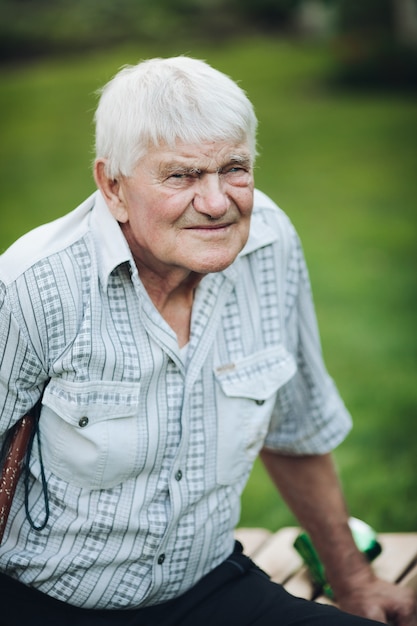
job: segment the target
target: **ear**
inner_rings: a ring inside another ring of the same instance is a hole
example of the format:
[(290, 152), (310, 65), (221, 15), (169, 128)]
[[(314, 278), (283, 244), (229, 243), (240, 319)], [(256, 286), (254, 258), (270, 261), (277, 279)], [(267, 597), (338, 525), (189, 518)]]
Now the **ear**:
[(94, 165), (94, 178), (97, 186), (100, 190), (105, 200), (107, 205), (113, 216), (118, 222), (125, 223), (128, 221), (128, 212), (124, 200), (119, 180), (109, 178), (106, 173), (106, 160), (102, 158), (98, 158)]

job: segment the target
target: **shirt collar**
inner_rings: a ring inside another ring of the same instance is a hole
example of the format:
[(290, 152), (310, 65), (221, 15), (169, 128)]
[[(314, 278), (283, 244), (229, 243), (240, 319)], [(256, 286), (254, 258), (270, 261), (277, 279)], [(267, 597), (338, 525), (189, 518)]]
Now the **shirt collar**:
[(100, 191), (98, 189), (94, 195), (94, 205), (91, 216), (91, 230), (94, 240), (98, 261), (98, 272), (100, 279), (105, 287), (107, 287), (108, 279), (115, 268), (124, 263), (129, 262), (134, 271), (134, 265), (133, 258), (126, 240), (117, 221), (111, 213)]
[(277, 233), (264, 218), (260, 210), (255, 207), (251, 219), (250, 231), (248, 239), (245, 245), (232, 265), (225, 269), (223, 273), (229, 279), (235, 281), (239, 274), (238, 265), (239, 267), (239, 259), (249, 254), (278, 240), (278, 235)]
[[(261, 208), (263, 205), (262, 200), (265, 196), (256, 190), (255, 189), (254, 203), (254, 207), (252, 215), (248, 240), (245, 246), (238, 256), (243, 256), (270, 244), (278, 240), (278, 234), (276, 229), (272, 228), (271, 224), (265, 219), (265, 213)], [(270, 206), (272, 202), (268, 199)], [(272, 208), (268, 207), (265, 203), (265, 208)], [(274, 211), (276, 208), (274, 205)]]

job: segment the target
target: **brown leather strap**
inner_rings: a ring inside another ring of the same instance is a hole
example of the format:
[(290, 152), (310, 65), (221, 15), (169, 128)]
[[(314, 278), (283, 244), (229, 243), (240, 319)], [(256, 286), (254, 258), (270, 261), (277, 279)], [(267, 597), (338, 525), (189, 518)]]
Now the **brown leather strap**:
[(32, 415), (24, 415), (14, 427), (5, 450), (4, 460), (2, 466), (0, 480), (0, 543), (1, 543), (6, 525), (17, 484), (24, 464), (28, 443), (30, 439), (35, 419)]

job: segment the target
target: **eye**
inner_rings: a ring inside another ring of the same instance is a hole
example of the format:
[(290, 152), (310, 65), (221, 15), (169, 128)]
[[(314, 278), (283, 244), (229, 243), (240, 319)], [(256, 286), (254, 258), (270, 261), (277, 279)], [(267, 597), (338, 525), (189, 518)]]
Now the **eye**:
[(169, 173), (165, 179), (165, 184), (175, 189), (180, 189), (186, 188), (192, 185), (194, 181), (198, 176), (197, 172), (186, 170), (184, 171), (174, 171)]
[(245, 167), (240, 165), (234, 165), (227, 168), (226, 168), (222, 171), (223, 175), (227, 175), (235, 177), (246, 176), (248, 173), (248, 168)]
[(251, 180), (251, 168), (250, 164), (244, 163), (231, 163), (221, 170), (221, 174), (225, 182), (236, 187), (245, 187), (249, 185)]
[(197, 170), (186, 170), (182, 171), (176, 171), (171, 173), (168, 178), (172, 180), (183, 180), (192, 179), (198, 177), (199, 173)]

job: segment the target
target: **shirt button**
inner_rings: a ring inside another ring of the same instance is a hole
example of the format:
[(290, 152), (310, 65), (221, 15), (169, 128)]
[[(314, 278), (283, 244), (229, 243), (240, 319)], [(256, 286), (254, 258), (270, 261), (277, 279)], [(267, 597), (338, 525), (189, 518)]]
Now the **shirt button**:
[(159, 565), (163, 564), (163, 563), (165, 559), (165, 554), (161, 554), (158, 558), (157, 562), (158, 562)]
[(178, 481), (180, 481), (182, 479), (183, 475), (181, 470), (178, 470), (175, 475), (175, 479)]
[(262, 405), (265, 403), (265, 400), (259, 399), (255, 401), (257, 405), (261, 406)]
[(88, 417), (84, 416), (85, 417), (81, 417), (79, 421), (79, 426), (82, 428), (88, 425), (89, 421)]

